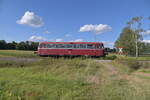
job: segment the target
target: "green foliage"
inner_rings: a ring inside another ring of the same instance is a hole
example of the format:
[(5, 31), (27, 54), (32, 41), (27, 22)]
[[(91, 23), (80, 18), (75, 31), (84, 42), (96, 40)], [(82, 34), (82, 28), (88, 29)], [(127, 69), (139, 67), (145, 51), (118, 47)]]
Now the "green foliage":
[[(149, 64), (150, 66), (149, 57), (141, 57), (137, 58), (133, 57), (119, 57), (121, 58), (118, 57), (115, 61), (123, 65), (120, 66), (124, 67), (128, 67), (130, 69), (127, 69), (128, 70), (129, 72), (136, 71), (140, 69), (149, 69), (150, 68)], [(127, 70), (126, 69), (125, 69), (122, 70)]]
[(33, 42), (25, 41), (27, 42), (21, 42), (16, 45), (16, 49), (19, 50), (37, 50), (38, 44), (39, 43)]
[(129, 60), (125, 63), (127, 63), (131, 70), (137, 70), (141, 68), (142, 66), (142, 64), (138, 61), (133, 60)]
[(7, 49), (14, 50), (16, 49), (17, 44), (14, 40), (12, 43), (7, 43)]
[[(3, 53), (0, 52), (3, 56), (0, 61), (0, 100), (132, 100), (149, 100), (150, 96), (149, 92), (150, 88), (149, 82), (150, 82), (149, 78), (138, 77), (131, 74), (130, 75), (123, 70), (120, 70), (121, 67), (125, 67), (125, 64), (123, 62), (119, 62), (124, 66), (116, 67), (121, 64), (116, 63), (120, 57), (113, 61), (114, 65), (110, 60), (103, 60), (93, 59), (85, 58), (87, 59), (79, 58), (70, 59), (62, 58), (52, 58), (48, 57), (40, 58), (34, 58), (34, 55), (31, 59), (41, 59), (31, 62), (25, 61), (20, 59), (29, 59), (25, 58), (32, 52), (22, 51), (16, 51), (10, 50), (14, 52), (3, 51)], [(124, 58), (124, 60), (129, 59), (134, 59), (128, 56), (128, 58)], [(144, 72), (143, 67), (139, 67), (142, 68), (141, 72)], [(110, 57), (116, 57), (111, 54)], [(10, 59), (4, 59), (2, 58), (12, 58)], [(135, 64), (131, 64), (132, 66)], [(23, 68), (22, 66), (23, 63)]]
[(118, 39), (115, 43), (115, 47), (123, 47), (123, 52), (127, 54), (128, 55), (135, 55), (135, 38), (134, 38), (136, 34), (133, 30), (128, 27), (127, 27), (123, 29), (122, 33), (121, 33), (119, 38)]
[(115, 55), (108, 55), (99, 59), (108, 60), (114, 60), (118, 57)]
[(0, 56), (3, 57), (23, 57), (28, 58), (37, 57), (34, 53), (33, 51), (26, 51), (12, 50), (0, 50)]
[(44, 58), (41, 62), (36, 62), (36, 64), (31, 64), (27, 66), (31, 66), (33, 67), (28, 67), (26, 66), (22, 68), (15, 68), (13, 64), (6, 68), (1, 68), (0, 71), (0, 93), (1, 91), (0, 98), (2, 100), (51, 100), (61, 100), (59, 99), (66, 100), (86, 100), (93, 97), (90, 96), (92, 87), (90, 89), (91, 83), (88, 83), (86, 75), (87, 76), (95, 75), (97, 70), (98, 72), (101, 67), (101, 66), (95, 64), (89, 60), (73, 59), (63, 59)]
[(116, 48), (110, 49), (112, 48), (105, 48), (105, 52), (108, 53), (116, 53)]
[(141, 45), (144, 45), (140, 47), (144, 49), (141, 50), (144, 50), (140, 52), (143, 54), (150, 54), (150, 43), (145, 43)]
[(127, 27), (125, 27), (122, 31), (122, 33), (121, 33), (119, 38), (116, 40), (115, 45), (116, 47), (120, 46), (125, 48), (123, 50), (126, 55), (135, 56), (135, 54), (137, 58), (138, 56), (141, 55), (142, 55), (150, 52), (150, 47), (148, 43), (144, 43), (140, 41), (143, 39), (143, 35), (145, 34), (142, 34), (148, 30), (144, 30), (142, 27), (142, 23), (143, 17), (139, 16), (136, 17), (134, 17), (128, 22), (127, 23)]
[(7, 48), (7, 44), (5, 40), (0, 40), (0, 49), (6, 49)]
[[(123, 29), (122, 33), (121, 33), (119, 38), (118, 39), (115, 43), (115, 47), (123, 47), (123, 51), (126, 55), (135, 56), (136, 52), (135, 54), (136, 51), (135, 48), (136, 50), (136, 41), (135, 43), (136, 39), (137, 38), (135, 38), (137, 34), (137, 33), (132, 30), (131, 28), (127, 27)], [(139, 55), (144, 53), (147, 48), (148, 48), (146, 44), (139, 41), (138, 44)], [(141, 35), (138, 35), (138, 39), (141, 38)]]
[(4, 40), (0, 40), (0, 50), (5, 50), (3, 49), (10, 50), (37, 50), (38, 44), (40, 43), (36, 42), (32, 42), (30, 41), (29, 43), (29, 41), (17, 43), (15, 41), (8, 43)]

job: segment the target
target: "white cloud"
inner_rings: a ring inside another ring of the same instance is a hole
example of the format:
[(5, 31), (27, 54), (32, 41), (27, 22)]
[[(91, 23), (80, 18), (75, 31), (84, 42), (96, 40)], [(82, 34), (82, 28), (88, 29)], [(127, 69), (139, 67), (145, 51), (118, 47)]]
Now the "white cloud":
[(113, 28), (108, 25), (104, 24), (93, 25), (91, 24), (87, 24), (81, 27), (80, 28), (79, 32), (95, 32), (96, 34), (100, 34), (105, 32), (113, 30), (111, 29)]
[(85, 40), (81, 39), (78, 39), (69, 41), (70, 42), (83, 42)]
[(47, 30), (42, 33), (47, 34), (49, 34), (52, 33)]
[(149, 43), (150, 43), (150, 40), (142, 40), (142, 42)]
[(150, 35), (150, 30), (146, 30), (147, 31), (141, 33), (144, 35)]
[(74, 42), (83, 42), (85, 40), (81, 39), (78, 39), (74, 40)]
[(114, 45), (114, 42), (105, 42), (104, 44), (110, 45)]
[(62, 42), (64, 40), (60, 38), (58, 38), (54, 41), (58, 42)]
[(104, 46), (107, 47), (113, 47), (114, 46), (114, 42), (102, 41), (103, 44), (104, 42)]
[(44, 24), (41, 17), (38, 16), (33, 13), (35, 12), (26, 11), (24, 15), (23, 15), (21, 19), (16, 21), (18, 24), (28, 25), (29, 26), (36, 27), (40, 27)]
[(29, 41), (39, 41), (37, 42), (42, 41), (46, 41), (47, 39), (43, 37), (39, 36), (31, 36), (29, 39)]
[(149, 34), (150, 34), (150, 30), (147, 30), (146, 33)]
[(65, 37), (70, 37), (72, 35), (70, 34), (66, 34)]

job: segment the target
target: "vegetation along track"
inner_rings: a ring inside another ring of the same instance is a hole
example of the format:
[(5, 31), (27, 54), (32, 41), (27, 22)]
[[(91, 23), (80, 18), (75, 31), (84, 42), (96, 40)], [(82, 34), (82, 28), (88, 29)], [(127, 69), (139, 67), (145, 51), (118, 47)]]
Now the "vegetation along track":
[[(19, 98), (26, 100), (32, 100), (44, 98), (44, 100), (150, 100), (150, 78), (149, 73), (145, 73), (136, 71), (131, 72), (127, 72), (122, 68), (127, 66), (122, 64), (118, 64), (115, 60), (106, 60), (84, 59), (77, 58), (73, 59), (68, 59), (60, 58), (56, 59), (52, 58), (40, 58), (35, 57), (31, 58), (23, 57), (17, 58), (19, 57), (12, 57), (5, 56), (7, 57), (0, 57), (0, 86), (1, 90), (0, 99), (3, 100), (10, 100), (14, 97), (14, 100), (19, 100)], [(1, 62), (5, 60), (7, 62)], [(13, 65), (12, 63), (13, 60)]]
[[(101, 80), (102, 84), (103, 87), (99, 90), (104, 91), (106, 91), (108, 87), (110, 87), (109, 88), (105, 95), (110, 95), (110, 97), (106, 97), (103, 99), (113, 100), (117, 99), (118, 100), (150, 100), (150, 75), (149, 73), (137, 72), (139, 71), (131, 72), (125, 72), (121, 67), (125, 67), (124, 65), (120, 65), (122, 66), (120, 67), (119, 63), (118, 65), (114, 64), (116, 62), (109, 60), (94, 60), (97, 62), (102, 65), (103, 65), (102, 78)], [(111, 99), (114, 98), (116, 99)]]
[(24, 58), (10, 57), (0, 57), (0, 61), (8, 61), (21, 62), (35, 62), (41, 60), (38, 58)]

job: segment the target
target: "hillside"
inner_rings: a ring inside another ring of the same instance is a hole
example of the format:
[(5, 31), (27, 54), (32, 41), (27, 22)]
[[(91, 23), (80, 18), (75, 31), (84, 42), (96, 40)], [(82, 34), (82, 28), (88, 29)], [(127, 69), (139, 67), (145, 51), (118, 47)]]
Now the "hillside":
[[(119, 57), (114, 60), (105, 60), (85, 58), (76, 58), (72, 59), (66, 58), (49, 58), (45, 57), (43, 58), (35, 56), (32, 51), (6, 51), (0, 50), (0, 100), (150, 100), (150, 64), (149, 60), (140, 62), (144, 58), (139, 58), (140, 61), (138, 61), (133, 58)], [(150, 58), (145, 58), (148, 59)]]

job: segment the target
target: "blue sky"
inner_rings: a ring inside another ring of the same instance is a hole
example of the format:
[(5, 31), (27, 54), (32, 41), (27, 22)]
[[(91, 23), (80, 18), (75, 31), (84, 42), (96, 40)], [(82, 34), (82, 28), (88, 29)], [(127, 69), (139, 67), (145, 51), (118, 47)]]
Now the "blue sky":
[[(123, 27), (125, 27), (127, 21), (129, 21), (132, 17), (137, 16), (142, 16), (145, 18), (143, 23), (148, 23), (147, 17), (150, 16), (150, 0), (0, 0), (0, 40), (13, 41), (24, 41), (28, 40), (41, 41), (41, 40), (46, 41), (102, 41), (106, 43), (106, 45), (112, 47), (113, 42), (117, 39)], [(143, 39), (150, 40), (150, 37), (145, 36)], [(148, 29), (147, 25), (143, 25), (145, 29)]]

